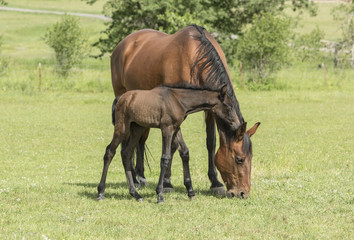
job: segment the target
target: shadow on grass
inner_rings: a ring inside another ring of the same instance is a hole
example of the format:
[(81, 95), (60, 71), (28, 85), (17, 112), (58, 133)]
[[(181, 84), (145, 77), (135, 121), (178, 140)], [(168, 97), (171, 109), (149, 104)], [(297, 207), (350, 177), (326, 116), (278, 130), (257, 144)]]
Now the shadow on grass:
[[(105, 192), (105, 199), (117, 199), (121, 200), (132, 199), (134, 198), (128, 194), (128, 186), (127, 182), (118, 182), (116, 183), (106, 183), (106, 189), (120, 189), (122, 188), (126, 190), (126, 193), (122, 194), (109, 192)], [(65, 185), (84, 187), (86, 189), (83, 191), (79, 191), (77, 195), (91, 199), (96, 200), (98, 195), (97, 190), (98, 183), (62, 183)], [(156, 193), (155, 191), (157, 184), (156, 182), (150, 182), (149, 185), (142, 188), (139, 187), (137, 188), (138, 192), (142, 189), (146, 189), (142, 195), (143, 198), (151, 197), (155, 197)], [(210, 190), (196, 188), (195, 191), (196, 195), (213, 196)], [(187, 195), (187, 189), (183, 186), (174, 186), (173, 192)], [(163, 194), (168, 194), (167, 192)]]

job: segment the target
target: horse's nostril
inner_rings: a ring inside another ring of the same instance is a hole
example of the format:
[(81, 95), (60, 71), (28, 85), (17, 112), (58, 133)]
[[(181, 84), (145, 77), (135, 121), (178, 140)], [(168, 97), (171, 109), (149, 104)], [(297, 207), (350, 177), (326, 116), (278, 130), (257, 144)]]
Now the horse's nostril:
[(227, 192), (227, 196), (228, 198), (232, 198), (236, 196), (235, 195), (233, 192)]
[(240, 193), (240, 197), (241, 199), (245, 198), (245, 193), (241, 191)]

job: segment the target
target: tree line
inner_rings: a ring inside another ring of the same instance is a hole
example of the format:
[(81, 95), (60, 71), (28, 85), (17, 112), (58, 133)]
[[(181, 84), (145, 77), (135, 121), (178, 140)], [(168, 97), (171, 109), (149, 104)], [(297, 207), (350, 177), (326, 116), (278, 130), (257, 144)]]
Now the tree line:
[[(272, 74), (284, 66), (296, 61), (322, 61), (323, 55), (319, 50), (322, 46), (320, 41), (325, 35), (318, 27), (308, 34), (295, 34), (294, 30), (297, 20), (284, 13), (287, 8), (297, 12), (307, 12), (314, 16), (317, 11), (317, 6), (313, 1), (305, 0), (294, 0), (290, 1), (280, 0), (168, 0), (161, 1), (153, 0), (107, 0), (103, 8), (103, 14), (113, 19), (107, 23), (101, 37), (92, 45), (101, 51), (96, 57), (101, 57), (112, 52), (115, 46), (130, 33), (145, 28), (154, 29), (172, 34), (190, 24), (197, 24), (206, 28), (216, 39), (222, 48), (227, 58), (229, 66), (236, 65), (241, 62), (244, 70), (247, 74), (247, 82), (255, 84), (266, 84)], [(81, 61), (87, 45), (87, 38), (81, 29), (78, 20), (71, 16), (64, 16), (62, 20), (49, 28), (45, 36), (46, 43), (54, 49), (58, 65), (58, 70), (63, 76), (67, 75), (71, 67)], [(341, 22), (342, 38), (335, 47), (334, 59), (337, 65), (351, 64), (354, 68), (354, 4), (352, 0), (333, 9), (332, 14), (335, 19)], [(98, 0), (83, 0), (89, 4), (93, 4)], [(352, 60), (346, 62), (352, 52)]]

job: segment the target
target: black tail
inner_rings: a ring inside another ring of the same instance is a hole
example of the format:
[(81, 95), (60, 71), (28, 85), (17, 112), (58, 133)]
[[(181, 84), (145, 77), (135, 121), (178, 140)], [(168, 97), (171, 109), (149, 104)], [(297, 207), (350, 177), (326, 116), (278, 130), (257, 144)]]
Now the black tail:
[(115, 111), (116, 105), (120, 97), (121, 96), (119, 96), (115, 98), (112, 105), (112, 123), (114, 126), (116, 121), (115, 116)]

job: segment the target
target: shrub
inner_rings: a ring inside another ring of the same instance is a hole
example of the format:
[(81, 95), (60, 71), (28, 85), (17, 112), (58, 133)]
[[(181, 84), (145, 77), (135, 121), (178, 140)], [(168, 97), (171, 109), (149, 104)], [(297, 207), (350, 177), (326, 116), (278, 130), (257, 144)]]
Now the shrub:
[(289, 42), (291, 36), (290, 25), (290, 20), (282, 17), (273, 16), (272, 14), (266, 12), (262, 17), (254, 16), (252, 25), (247, 29), (245, 31), (243, 36), (241, 36), (238, 45), (237, 54), (238, 60), (242, 62), (244, 70), (248, 72), (249, 76), (249, 80), (256, 84), (266, 84), (270, 81), (267, 80), (273, 72), (279, 70), (282, 66), (288, 62)]
[(87, 48), (87, 38), (83, 32), (80, 26), (77, 18), (68, 15), (64, 15), (60, 22), (58, 22), (48, 29), (44, 39), (47, 44), (55, 51), (55, 55), (57, 63), (57, 70), (62, 76), (67, 76), (71, 68), (76, 65), (80, 63), (85, 55)]
[(349, 62), (352, 68), (354, 68), (354, 2), (352, 1), (346, 4), (342, 4), (336, 7), (332, 10), (332, 14), (335, 20), (341, 22), (340, 29), (342, 33), (342, 36), (339, 43), (335, 47), (335, 57), (334, 55), (335, 67), (339, 62), (339, 65), (345, 66)]
[(296, 55), (302, 62), (310, 60), (314, 61), (318, 60), (321, 56), (320, 47), (321, 49), (322, 45), (320, 41), (324, 38), (325, 34), (324, 32), (320, 30), (318, 26), (308, 34), (303, 34), (299, 36), (295, 39), (294, 45), (296, 53)]

